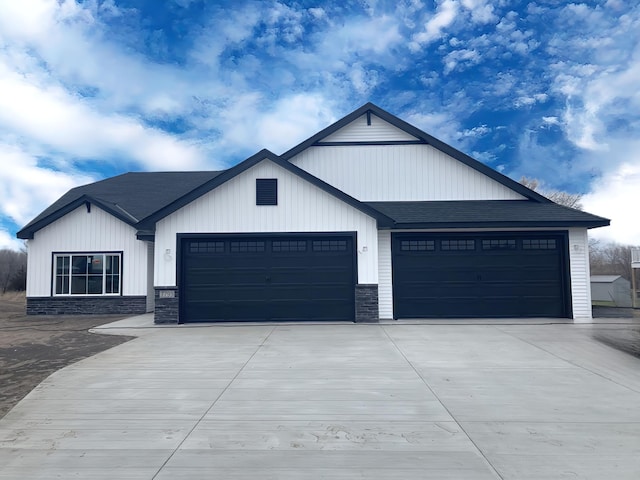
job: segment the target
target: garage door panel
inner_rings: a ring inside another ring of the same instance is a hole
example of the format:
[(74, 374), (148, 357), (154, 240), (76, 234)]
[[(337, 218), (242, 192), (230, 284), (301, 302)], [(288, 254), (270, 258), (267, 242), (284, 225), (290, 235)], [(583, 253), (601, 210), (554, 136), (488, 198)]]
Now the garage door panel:
[[(457, 298), (443, 298), (436, 296), (423, 298), (417, 297), (411, 299), (412, 308), (423, 310), (428, 310), (430, 313), (428, 318), (454, 318), (466, 316), (464, 312), (469, 312), (477, 310), (477, 301), (476, 297), (470, 298), (461, 297)], [(399, 312), (399, 318), (410, 318), (411, 311), (401, 309)]]
[(568, 307), (566, 303), (568, 296), (564, 252), (561, 248), (565, 243), (561, 234), (544, 232), (537, 234), (469, 234), (465, 235), (402, 233), (392, 235), (392, 261), (394, 304), (394, 317), (399, 318), (470, 317), (486, 317), (567, 316)]
[(181, 321), (346, 320), (352, 320), (354, 315), (354, 299), (355, 281), (353, 237), (337, 235), (301, 235), (297, 236), (185, 238), (181, 247), (183, 263), (181, 279)]

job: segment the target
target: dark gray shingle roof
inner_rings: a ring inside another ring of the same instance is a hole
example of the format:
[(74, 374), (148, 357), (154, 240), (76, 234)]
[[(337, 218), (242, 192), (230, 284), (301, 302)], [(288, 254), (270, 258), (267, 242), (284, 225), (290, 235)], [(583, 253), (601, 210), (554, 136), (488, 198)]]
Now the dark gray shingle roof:
[(121, 218), (129, 223), (134, 224), (173, 202), (222, 173), (218, 171), (201, 171), (197, 172), (131, 172), (72, 189), (46, 209), (22, 229), (17, 235), (21, 238), (29, 238), (33, 231), (37, 231), (39, 222), (47, 221), (70, 205), (83, 198), (97, 201), (110, 209), (114, 213), (120, 213)]
[(524, 227), (585, 227), (589, 228), (609, 225), (609, 220), (598, 216), (552, 203), (541, 203), (530, 200), (478, 200), (476, 201), (427, 201), (405, 202), (367, 202), (367, 204), (394, 220), (396, 228), (469, 228)]

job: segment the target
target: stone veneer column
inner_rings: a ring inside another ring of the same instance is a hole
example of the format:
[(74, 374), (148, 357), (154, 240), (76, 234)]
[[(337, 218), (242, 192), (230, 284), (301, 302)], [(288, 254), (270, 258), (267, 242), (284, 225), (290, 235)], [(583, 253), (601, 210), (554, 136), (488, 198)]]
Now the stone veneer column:
[(366, 323), (379, 322), (378, 293), (378, 284), (357, 284), (355, 288), (355, 323)]
[(155, 302), (154, 323), (160, 324), (179, 323), (179, 292), (178, 287), (172, 287), (154, 287), (155, 291)]

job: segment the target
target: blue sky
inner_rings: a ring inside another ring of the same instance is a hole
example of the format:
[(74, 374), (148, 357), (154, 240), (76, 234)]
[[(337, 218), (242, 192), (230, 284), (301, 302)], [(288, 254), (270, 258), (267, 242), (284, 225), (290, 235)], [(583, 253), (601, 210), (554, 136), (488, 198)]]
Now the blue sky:
[(327, 2), (156, 0), (0, 0), (0, 247), (20, 248), (14, 232), (70, 188), (126, 171), (224, 169), (266, 147), (280, 154), (358, 107), (370, 101), (517, 180), (524, 175), (541, 179), (544, 188), (583, 193), (585, 209), (613, 219), (612, 227), (593, 231), (598, 237), (640, 245), (640, 222), (637, 215), (640, 192), (640, 6), (621, 0), (574, 3), (546, 0), (527, 2), (475, 0), (407, 1), (345, 0)]

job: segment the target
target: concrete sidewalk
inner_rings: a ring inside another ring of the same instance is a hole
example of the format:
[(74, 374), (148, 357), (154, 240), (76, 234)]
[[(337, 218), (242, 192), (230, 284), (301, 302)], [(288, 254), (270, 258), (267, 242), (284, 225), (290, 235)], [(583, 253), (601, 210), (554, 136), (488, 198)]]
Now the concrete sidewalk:
[(594, 341), (591, 337), (595, 328), (635, 328), (639, 325), (482, 325), (344, 324), (322, 325), (228, 325), (148, 328), (148, 317), (140, 317), (102, 331), (140, 335), (137, 339), (63, 369), (38, 386), (0, 422), (0, 479), (84, 478), (89, 479), (375, 479), (565, 479), (640, 479), (640, 360)]

